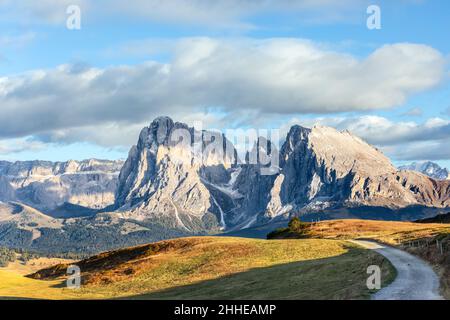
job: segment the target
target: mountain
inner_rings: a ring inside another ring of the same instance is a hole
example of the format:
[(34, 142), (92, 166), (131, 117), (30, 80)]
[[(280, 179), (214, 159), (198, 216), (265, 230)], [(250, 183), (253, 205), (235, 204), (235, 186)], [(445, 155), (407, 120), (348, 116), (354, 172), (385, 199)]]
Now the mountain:
[(114, 203), (114, 195), (117, 183), (117, 178), (123, 162), (91, 159), (82, 161), (52, 162), (44, 161), (0, 162), (0, 200), (7, 201), (15, 200), (40, 210), (50, 213), (54, 210), (60, 210), (67, 203), (93, 209), (100, 209)]
[(53, 218), (31, 207), (15, 202), (4, 203), (0, 202), (0, 246), (25, 249), (46, 254), (55, 254), (74, 253), (85, 256), (104, 251), (132, 245), (142, 244), (163, 239), (180, 237), (188, 234), (149, 221), (145, 222), (139, 222), (120, 218), (110, 213), (98, 213), (94, 216), (65, 219)]
[[(211, 145), (203, 137), (215, 136), (219, 138), (221, 134), (204, 131), (198, 132), (182, 123), (174, 123), (170, 118), (160, 117), (142, 131), (137, 145), (132, 148), (119, 177), (115, 206), (120, 215), (131, 219), (164, 221), (172, 227), (183, 229), (187, 231), (224, 229), (235, 230), (269, 222), (280, 218), (342, 208), (361, 208), (361, 214), (369, 207), (382, 208), (394, 212), (403, 208), (415, 207), (419, 216), (423, 214), (418, 208), (444, 208), (450, 205), (450, 182), (436, 181), (422, 174), (411, 171), (397, 170), (385, 155), (348, 131), (340, 132), (332, 128), (319, 126), (310, 129), (299, 126), (292, 126), (279, 152), (279, 167), (270, 175), (261, 174), (261, 169), (265, 167), (260, 163), (249, 163), (248, 159), (262, 150), (261, 146), (271, 146), (266, 150), (275, 155), (278, 151), (271, 142), (259, 138), (245, 159), (239, 159), (233, 145), (224, 138), (216, 144), (216, 154), (210, 152)], [(200, 145), (204, 147), (202, 155), (195, 147), (195, 137), (201, 137)], [(403, 218), (392, 215), (394, 220)]]
[(415, 205), (431, 207), (447, 207), (450, 203), (449, 182), (437, 182), (423, 175), (410, 171), (398, 171), (392, 164), (389, 159), (378, 150), (347, 131), (340, 132), (332, 128), (319, 126), (309, 129), (298, 126), (293, 126), (288, 134), (280, 154), (282, 170), (277, 177), (274, 186), (279, 185), (279, 191), (272, 196), (268, 206), (275, 209), (266, 212), (271, 218), (287, 211), (302, 212), (315, 211), (330, 207), (343, 207), (374, 206), (396, 209)]
[(5, 177), (0, 175), (0, 201), (10, 201), (14, 199), (15, 197), (15, 191), (14, 189), (9, 182)]
[(433, 162), (429, 161), (426, 161), (422, 162), (414, 162), (410, 164), (401, 166), (398, 168), (401, 170), (410, 170), (420, 172), (432, 178), (439, 180), (446, 180), (450, 179), (450, 173), (448, 169), (440, 167), (439, 165)]
[[(150, 125), (141, 131), (137, 145), (132, 147), (128, 157), (120, 173), (116, 197), (115, 206), (122, 216), (137, 220), (151, 219), (172, 227), (187, 231), (217, 230), (226, 227), (225, 210), (231, 219), (232, 213), (228, 211), (233, 205), (225, 206), (227, 199), (221, 199), (226, 195), (214, 187), (217, 184), (224, 185), (230, 181), (232, 173), (237, 162), (234, 147), (230, 149), (232, 153), (227, 153), (224, 146), (231, 143), (225, 140), (221, 133), (205, 132), (198, 132), (184, 124), (172, 121), (169, 117), (159, 117)], [(214, 140), (213, 137), (222, 140), (220, 152), (208, 151), (208, 139)], [(195, 152), (193, 136), (199, 136), (203, 144), (199, 147), (207, 152)], [(185, 140), (177, 139), (188, 136)]]
[(244, 229), (274, 226), (294, 216), (302, 216), (303, 220), (354, 218), (394, 220), (417, 220), (447, 212), (450, 205), (450, 180), (435, 180), (419, 172), (397, 169), (382, 152), (349, 132), (321, 126), (306, 128), (296, 125), (291, 127), (280, 147), (263, 137), (248, 139), (250, 148), (242, 155), (221, 132), (200, 131), (166, 117), (159, 117), (141, 131), (137, 144), (131, 148), (126, 163), (109, 161), (89, 160), (80, 162), (54, 163), (37, 161), (16, 163), (0, 162), (0, 218), (0, 245), (23, 248), (52, 254), (72, 252), (87, 254), (176, 237), (226, 232), (232, 234)]

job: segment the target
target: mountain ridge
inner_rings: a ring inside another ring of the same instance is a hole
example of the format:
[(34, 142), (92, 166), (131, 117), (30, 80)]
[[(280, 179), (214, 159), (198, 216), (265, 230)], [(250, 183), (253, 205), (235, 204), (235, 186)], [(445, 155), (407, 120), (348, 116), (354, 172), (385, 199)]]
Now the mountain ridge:
[[(55, 172), (63, 172), (54, 179), (76, 176), (82, 187), (86, 178), (92, 178), (93, 189), (84, 189), (91, 198), (93, 206), (79, 207), (79, 203), (64, 201), (49, 211), (34, 205), (33, 201), (23, 204), (26, 211), (27, 206), (37, 209), (55, 223), (42, 226), (42, 215), (32, 214), (28, 225), (14, 215), (20, 205), (16, 193), (23, 197), (23, 189), (13, 187), (23, 182), (33, 186), (33, 179), (42, 179), (42, 172), (53, 173), (52, 169), (24, 170), (24, 175), (10, 181), (10, 175), (0, 174), (0, 198), (4, 219), (0, 221), (0, 244), (12, 247), (22, 247), (49, 252), (79, 252), (90, 253), (182, 236), (214, 234), (277, 224), (294, 216), (300, 216), (307, 221), (322, 219), (355, 218), (396, 220), (414, 220), (427, 218), (447, 210), (450, 205), (450, 181), (439, 181), (417, 172), (397, 169), (382, 152), (349, 132), (321, 126), (310, 128), (292, 126), (280, 147), (265, 137), (256, 137), (241, 158), (235, 146), (223, 133), (205, 130), (198, 130), (166, 117), (159, 117), (141, 131), (137, 144), (131, 147), (128, 158), (121, 167), (120, 174), (113, 165), (98, 171), (92, 164), (59, 166)], [(109, 187), (107, 201), (94, 195), (105, 190), (104, 181)], [(0, 169), (3, 173), (8, 163), (0, 162)]]
[(89, 159), (80, 161), (71, 160), (64, 162), (36, 161), (19, 161), (13, 162), (1, 161), (0, 166), (0, 200), (17, 201), (50, 213), (66, 203), (77, 205), (92, 209), (100, 209), (113, 203), (117, 177), (123, 162), (119, 160), (108, 160)]
[[(259, 171), (267, 166), (257, 163), (246, 163), (252, 153), (256, 152), (259, 160), (261, 137), (256, 140), (253, 150), (248, 151), (245, 160), (237, 158), (234, 145), (231, 152), (224, 147), (232, 143), (226, 140), (218, 142), (220, 157), (212, 157), (207, 148), (207, 153), (202, 155), (203, 163), (192, 165), (197, 156), (192, 154), (195, 129), (161, 116), (141, 132), (137, 146), (133, 146), (119, 178), (119, 195), (116, 199), (117, 208), (132, 208), (126, 217), (160, 215), (167, 211), (179, 227), (187, 228), (185, 222), (194, 218), (203, 219), (207, 214), (215, 227), (242, 228), (264, 222), (282, 216), (286, 218), (293, 214), (300, 214), (340, 206), (375, 206), (396, 209), (412, 206), (420, 206), (442, 208), (449, 206), (449, 183), (435, 181), (421, 174), (410, 171), (398, 170), (382, 152), (347, 131), (341, 132), (329, 127), (317, 126), (310, 129), (296, 125), (292, 126), (279, 152), (279, 168), (271, 175), (264, 175)], [(187, 144), (168, 143), (173, 129), (184, 129), (190, 136)], [(190, 196), (193, 189), (196, 207), (185, 196)], [(231, 174), (236, 175), (230, 186)], [(181, 162), (174, 161), (177, 157), (182, 158)], [(127, 194), (125, 198), (121, 196), (120, 192)], [(117, 199), (126, 200), (117, 204)], [(269, 140), (266, 145), (274, 146)], [(275, 154), (276, 148), (270, 147)], [(135, 180), (130, 184), (130, 177)]]
[(422, 161), (420, 162), (414, 162), (410, 164), (399, 166), (399, 170), (405, 170), (416, 171), (424, 174), (432, 178), (439, 180), (446, 180), (450, 179), (450, 171), (446, 168), (444, 168), (435, 163), (431, 161)]

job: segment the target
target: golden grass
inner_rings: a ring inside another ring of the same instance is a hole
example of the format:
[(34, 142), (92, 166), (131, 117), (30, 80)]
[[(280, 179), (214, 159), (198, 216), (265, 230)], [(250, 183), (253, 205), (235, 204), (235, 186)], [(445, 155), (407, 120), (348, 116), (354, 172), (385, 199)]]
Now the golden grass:
[[(440, 277), (441, 281), (441, 293), (446, 299), (450, 299), (450, 224), (440, 223), (423, 223), (401, 222), (375, 221), (365, 220), (332, 220), (311, 224), (307, 233), (307, 237), (331, 239), (342, 239), (371, 238), (390, 245), (397, 246), (404, 250), (421, 257), (432, 265)], [(436, 245), (436, 239), (443, 245), (443, 253)]]
[(0, 299), (63, 299), (74, 298), (69, 289), (64, 289), (60, 288), (62, 280), (46, 281), (39, 281), (27, 278), (22, 275), (12, 271), (0, 270)]
[(74, 260), (55, 258), (51, 258), (41, 257), (36, 259), (32, 259), (25, 263), (19, 259), (21, 255), (18, 255), (18, 259), (14, 262), (10, 262), (7, 267), (0, 268), (0, 271), (8, 271), (19, 274), (24, 275), (29, 274), (48, 267), (63, 263), (70, 263)]
[[(200, 299), (225, 298), (236, 299), (248, 298), (287, 299), (322, 299), (366, 298), (370, 295), (365, 285), (367, 266), (375, 263), (383, 266), (384, 279), (388, 283), (393, 277), (392, 266), (378, 254), (359, 248), (344, 241), (315, 239), (297, 240), (281, 240), (269, 241), (253, 239), (218, 237), (198, 237), (172, 240), (162, 242), (157, 246), (166, 248), (155, 253), (154, 244), (151, 250), (144, 246), (122, 250), (102, 255), (100, 259), (94, 258), (90, 259), (91, 266), (86, 263), (87, 272), (83, 273), (84, 284), (80, 290), (73, 290), (57, 288), (62, 279), (48, 281), (29, 279), (16, 275), (0, 273), (0, 282), (7, 281), (0, 288), (0, 297), (11, 297), (60, 299), (133, 298), (151, 299), (155, 298)], [(107, 263), (108, 259), (115, 260), (109, 267)], [(121, 255), (128, 258), (121, 261)]]
[(332, 220), (311, 224), (308, 232), (308, 236), (312, 237), (334, 239), (344, 239), (367, 238), (375, 239), (385, 243), (395, 245), (410, 241), (414, 241), (423, 238), (432, 237), (441, 234), (446, 234), (450, 233), (450, 224), (430, 224), (406, 222), (374, 221), (370, 220)]

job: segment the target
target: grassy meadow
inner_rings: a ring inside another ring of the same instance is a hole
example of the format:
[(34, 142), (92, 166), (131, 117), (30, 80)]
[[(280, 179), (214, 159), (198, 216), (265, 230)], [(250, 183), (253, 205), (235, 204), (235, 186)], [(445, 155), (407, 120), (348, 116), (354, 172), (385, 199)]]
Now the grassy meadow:
[(137, 299), (364, 299), (369, 298), (370, 293), (365, 284), (367, 277), (366, 270), (368, 265), (377, 264), (382, 266), (384, 284), (390, 283), (395, 276), (395, 271), (387, 260), (375, 253), (358, 247), (342, 240), (308, 239), (300, 240), (277, 240), (273, 241), (226, 237), (197, 237), (164, 241), (156, 244), (124, 249), (103, 254), (80, 263), (81, 269), (86, 271), (82, 274), (82, 289), (72, 290), (64, 288), (63, 271), (68, 266), (62, 264), (35, 274), (33, 280), (12, 271), (0, 271), (0, 298), (78, 299), (105, 299), (114, 298)]
[(290, 228), (281, 228), (273, 232), (270, 237), (276, 239), (293, 239), (304, 238), (344, 240), (349, 239), (365, 238), (372, 239), (394, 246), (418, 256), (430, 263), (440, 277), (441, 285), (441, 293), (446, 299), (450, 299), (450, 223), (426, 223), (356, 220), (350, 220), (332, 220), (315, 223), (300, 223), (300, 227), (297, 231)]

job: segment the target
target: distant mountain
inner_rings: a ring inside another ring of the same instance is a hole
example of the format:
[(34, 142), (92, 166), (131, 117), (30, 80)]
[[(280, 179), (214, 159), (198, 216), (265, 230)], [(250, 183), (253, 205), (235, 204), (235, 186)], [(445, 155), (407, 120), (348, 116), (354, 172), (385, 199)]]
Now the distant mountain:
[(395, 168), (387, 157), (374, 147), (348, 132), (320, 126), (306, 128), (296, 125), (291, 128), (280, 148), (264, 138), (256, 138), (246, 154), (239, 154), (233, 144), (221, 132), (199, 131), (166, 117), (159, 117), (141, 131), (137, 144), (131, 148), (126, 162), (91, 160), (79, 162), (55, 163), (44, 162), (0, 163), (0, 219), (0, 245), (25, 248), (46, 252), (74, 252), (91, 253), (175, 237), (224, 232), (232, 233), (248, 228), (274, 225), (295, 216), (302, 216), (304, 220), (347, 218), (356, 218), (394, 220), (415, 220), (430, 217), (442, 212), (447, 212), (450, 205), (450, 180), (436, 180), (417, 172)]
[[(195, 136), (221, 136), (217, 133), (204, 131), (198, 132), (184, 124), (175, 122), (165, 116), (155, 120), (149, 127), (142, 130), (137, 145), (133, 147), (119, 177), (119, 184), (116, 195), (116, 210), (124, 217), (133, 219), (161, 221), (173, 227), (188, 231), (225, 229), (236, 230), (272, 221), (276, 219), (340, 208), (365, 208), (360, 211), (367, 211), (366, 207), (387, 208), (391, 211), (412, 206), (444, 208), (450, 205), (450, 182), (438, 182), (413, 171), (397, 170), (385, 155), (348, 131), (340, 132), (332, 128), (319, 126), (310, 129), (294, 125), (289, 132), (279, 152), (279, 165), (273, 175), (261, 175), (262, 164), (247, 161), (254, 154), (258, 154), (262, 146), (270, 146), (272, 155), (278, 152), (272, 144), (259, 139), (244, 159), (238, 159), (234, 147), (224, 138), (215, 153), (210, 152), (208, 144), (203, 141), (204, 154), (193, 153)], [(190, 137), (181, 143), (179, 139), (173, 139), (173, 135), (179, 135), (179, 130), (185, 130)]]
[(7, 201), (17, 201), (49, 213), (67, 203), (94, 209), (100, 209), (114, 203), (114, 195), (117, 183), (117, 178), (123, 163), (122, 161), (115, 161), (91, 159), (82, 161), (53, 162), (43, 161), (20, 161), (12, 163), (4, 161), (0, 162), (0, 200)]
[(142, 244), (163, 239), (180, 237), (188, 234), (149, 221), (145, 222), (138, 222), (120, 218), (110, 213), (99, 213), (94, 216), (68, 219), (57, 219), (49, 216), (35, 209), (20, 203), (11, 202), (7, 203), (0, 202), (0, 246), (5, 246), (11, 248), (21, 248), (48, 254), (76, 253), (86, 255), (127, 246)]
[(426, 161), (422, 162), (414, 162), (410, 164), (401, 166), (398, 168), (401, 170), (411, 170), (423, 173), (432, 178), (439, 180), (445, 180), (450, 179), (450, 173), (448, 169), (440, 167), (439, 165), (433, 162), (429, 161)]

